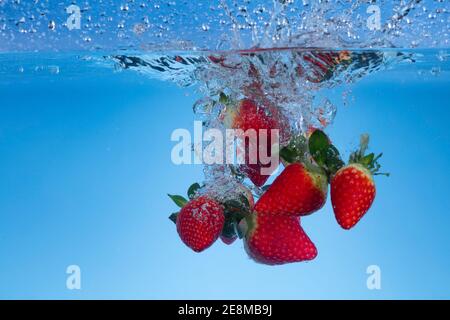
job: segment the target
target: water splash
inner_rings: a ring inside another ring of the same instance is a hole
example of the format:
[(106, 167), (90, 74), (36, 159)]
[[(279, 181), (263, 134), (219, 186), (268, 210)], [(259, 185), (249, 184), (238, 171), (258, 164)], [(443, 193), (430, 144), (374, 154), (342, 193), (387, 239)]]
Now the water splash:
[[(332, 101), (323, 94), (324, 90), (350, 84), (376, 71), (386, 69), (396, 64), (415, 61), (421, 57), (403, 50), (407, 48), (429, 47), (442, 49), (437, 59), (447, 60), (448, 55), (445, 50), (449, 47), (450, 18), (448, 1), (401, 0), (397, 1), (337, 0), (302, 1), (286, 0), (257, 1), (253, 0), (141, 1), (125, 0), (118, 4), (111, 1), (72, 1), (81, 14), (77, 17), (65, 15), (65, 4), (46, 1), (37, 2), (0, 0), (0, 52), (89, 50), (106, 53), (102, 60), (92, 55), (94, 63), (110, 67), (112, 60), (118, 70), (132, 70), (158, 79), (171, 81), (183, 86), (197, 85), (203, 97), (193, 105), (193, 110), (206, 126), (223, 129), (218, 117), (227, 107), (219, 101), (221, 93), (225, 93), (231, 100), (250, 99), (261, 105), (274, 105), (287, 121), (282, 129), (289, 133), (282, 136), (281, 145), (287, 144), (289, 137), (305, 133), (312, 128), (324, 128), (331, 125), (338, 110), (336, 101)], [(205, 187), (221, 185), (220, 190), (235, 190), (237, 183), (243, 183), (242, 172), (235, 166), (214, 165), (205, 167)], [(69, 28), (70, 19), (80, 19), (79, 28)], [(430, 73), (437, 76), (442, 70), (432, 65)], [(52, 67), (50, 73), (60, 73), (59, 68)], [(401, 50), (383, 50), (388, 48), (401, 48)], [(343, 97), (348, 96), (348, 91), (343, 91)], [(0, 65), (0, 70), (7, 67)]]
[[(445, 48), (449, 46), (450, 6), (448, 0), (400, 0), (396, 1), (338, 0), (303, 1), (295, 0), (216, 0), (178, 1), (168, 0), (127, 0), (117, 3), (113, 1), (72, 1), (71, 5), (79, 8), (80, 27), (74, 29), (70, 26), (72, 17), (66, 10), (69, 5), (63, 2), (0, 0), (0, 52), (20, 51), (111, 50), (153, 50), (157, 48), (163, 50), (183, 49), (196, 50), (230, 50), (254, 48), (294, 47), (345, 48), (393, 48), (438, 47)], [(368, 21), (378, 21), (373, 28)]]

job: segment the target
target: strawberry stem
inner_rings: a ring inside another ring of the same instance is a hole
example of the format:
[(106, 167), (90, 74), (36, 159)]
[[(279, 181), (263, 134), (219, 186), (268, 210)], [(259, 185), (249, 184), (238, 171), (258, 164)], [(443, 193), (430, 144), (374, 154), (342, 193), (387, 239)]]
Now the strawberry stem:
[(375, 153), (365, 154), (368, 148), (369, 140), (369, 134), (362, 134), (360, 138), (360, 144), (359, 149), (352, 153), (349, 158), (349, 164), (353, 163), (357, 163), (362, 165), (370, 171), (374, 175), (382, 175), (389, 176), (389, 173), (380, 173), (379, 170), (381, 166), (378, 161), (382, 157), (383, 153), (377, 155), (373, 154)]

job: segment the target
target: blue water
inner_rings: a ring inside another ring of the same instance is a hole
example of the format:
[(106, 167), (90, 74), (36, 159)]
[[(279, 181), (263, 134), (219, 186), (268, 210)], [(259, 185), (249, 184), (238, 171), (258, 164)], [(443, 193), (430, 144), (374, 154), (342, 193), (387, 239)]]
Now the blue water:
[[(257, 264), (247, 257), (240, 240), (228, 247), (219, 241), (203, 253), (197, 254), (188, 249), (179, 239), (174, 226), (166, 217), (176, 209), (165, 193), (183, 193), (192, 182), (203, 180), (202, 166), (198, 165), (175, 166), (170, 159), (172, 130), (179, 128), (192, 129), (194, 117), (191, 107), (199, 96), (194, 87), (181, 88), (169, 82), (162, 82), (132, 71), (116, 71), (67, 57), (49, 63), (43, 55), (1, 56), (0, 101), (0, 298), (160, 298), (208, 299), (213, 298), (285, 299), (346, 298), (364, 299), (417, 298), (450, 298), (450, 199), (447, 194), (450, 177), (450, 75), (448, 63), (437, 60), (430, 64), (407, 64), (366, 76), (352, 86), (351, 100), (344, 106), (339, 97), (342, 92), (330, 90), (329, 96), (339, 102), (335, 122), (327, 130), (335, 144), (348, 151), (356, 145), (359, 133), (370, 132), (372, 151), (383, 151), (382, 167), (391, 173), (391, 177), (376, 177), (378, 195), (371, 210), (354, 229), (345, 232), (337, 225), (329, 201), (323, 210), (302, 220), (303, 226), (318, 248), (319, 254), (315, 261), (274, 267)], [(69, 290), (66, 286), (66, 267), (77, 264), (81, 269), (81, 290)], [(368, 290), (366, 268), (377, 264), (381, 270), (381, 290)], [(436, 66), (442, 68), (438, 76), (429, 71)], [(49, 69), (47, 65), (58, 65), (59, 72)]]

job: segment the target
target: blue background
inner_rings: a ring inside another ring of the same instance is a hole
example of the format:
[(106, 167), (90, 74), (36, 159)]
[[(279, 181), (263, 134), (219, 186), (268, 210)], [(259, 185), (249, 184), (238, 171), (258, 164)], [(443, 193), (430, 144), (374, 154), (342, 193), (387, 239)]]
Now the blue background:
[[(165, 193), (184, 193), (190, 182), (202, 180), (202, 166), (175, 166), (170, 159), (172, 131), (177, 128), (193, 129), (192, 105), (197, 97), (193, 89), (181, 89), (172, 84), (155, 81), (133, 73), (93, 72), (79, 67), (79, 75), (70, 77), (63, 72), (72, 62), (66, 61), (58, 75), (44, 76), (25, 75), (0, 84), (0, 298), (255, 298), (376, 298), (450, 298), (450, 204), (448, 187), (450, 159), (450, 96), (448, 71), (438, 77), (418, 76), (414, 67), (382, 72), (365, 78), (353, 87), (354, 100), (347, 107), (340, 103), (335, 123), (328, 130), (333, 141), (347, 152), (357, 144), (359, 133), (370, 132), (372, 150), (385, 152), (381, 163), (393, 176), (376, 178), (378, 193), (372, 209), (352, 231), (343, 231), (336, 223), (329, 203), (319, 212), (302, 220), (303, 226), (318, 247), (319, 255), (313, 262), (271, 267), (257, 264), (246, 257), (241, 240), (228, 247), (219, 241), (202, 255), (192, 252), (179, 240), (174, 226), (166, 217), (176, 209)], [(66, 267), (73, 264), (80, 265), (82, 289), (70, 291), (66, 287)], [(381, 268), (381, 290), (368, 290), (366, 268), (373, 263)], [(334, 102), (340, 102), (340, 89), (328, 93)]]

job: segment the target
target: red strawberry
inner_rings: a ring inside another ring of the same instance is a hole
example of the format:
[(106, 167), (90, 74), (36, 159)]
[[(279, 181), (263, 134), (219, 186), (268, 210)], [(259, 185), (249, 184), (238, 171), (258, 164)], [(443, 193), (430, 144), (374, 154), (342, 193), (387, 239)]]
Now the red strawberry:
[[(351, 52), (343, 50), (345, 51), (334, 52), (328, 51), (314, 51), (302, 53), (302, 57), (305, 62), (305, 66), (307, 71), (308, 71), (307, 80), (314, 83), (319, 83), (327, 80), (331, 78), (335, 73), (338, 69), (339, 65), (343, 69), (347, 68), (350, 64), (352, 60)], [(300, 66), (299, 67), (299, 76), (303, 75), (305, 68)]]
[(232, 237), (228, 237), (224, 235), (221, 235), (220, 238), (224, 244), (229, 245), (230, 245), (235, 242), (236, 238), (237, 240), (237, 235), (233, 235)]
[(374, 200), (376, 193), (375, 186), (371, 172), (360, 164), (350, 164), (340, 169), (334, 176), (331, 181), (331, 199), (333, 208), (337, 222), (345, 229), (350, 229), (357, 223), (370, 208)]
[(350, 156), (350, 164), (339, 169), (334, 175), (331, 180), (331, 201), (337, 222), (345, 229), (349, 229), (356, 225), (359, 220), (365, 215), (370, 208), (374, 200), (376, 193), (375, 184), (373, 178), (373, 174), (377, 174), (380, 167), (377, 161), (382, 155), (375, 157), (374, 153), (364, 155), (368, 145), (368, 136), (364, 134), (361, 138), (361, 148)]
[(301, 216), (310, 214), (320, 209), (325, 204), (327, 193), (328, 184), (326, 175), (318, 168), (311, 165), (307, 166), (300, 163), (292, 163), (286, 167), (280, 175), (276, 178), (272, 184), (255, 205), (255, 212), (264, 213), (275, 215)]
[(245, 234), (245, 248), (249, 256), (257, 262), (270, 265), (275, 265), (312, 260), (317, 256), (317, 250), (315, 246), (300, 226), (299, 218), (291, 216), (273, 215), (258, 212), (243, 220), (247, 226), (247, 230)]
[(214, 200), (205, 196), (201, 196), (188, 202), (181, 210), (176, 218), (177, 231), (182, 241), (189, 247), (196, 252), (200, 252), (211, 246), (216, 241), (220, 234), (224, 225), (225, 218), (222, 206)]
[[(245, 138), (244, 146), (245, 156), (244, 160), (245, 164), (241, 166), (241, 169), (254, 184), (259, 187), (265, 184), (271, 173), (265, 174), (260, 173), (262, 168), (270, 168), (270, 164), (263, 164), (259, 156), (260, 150), (264, 150), (264, 154), (270, 157), (273, 144), (278, 143), (278, 141), (271, 141), (271, 129), (281, 129), (279, 110), (274, 107), (262, 106), (257, 105), (253, 100), (245, 99), (239, 102), (235, 109), (231, 106), (227, 107), (224, 119), (225, 127), (236, 129), (241, 129), (244, 133), (248, 130), (252, 129), (256, 131), (256, 142)], [(260, 130), (267, 130), (267, 139), (265, 144), (259, 138)], [(255, 159), (250, 159), (250, 151), (255, 149), (257, 158)]]

